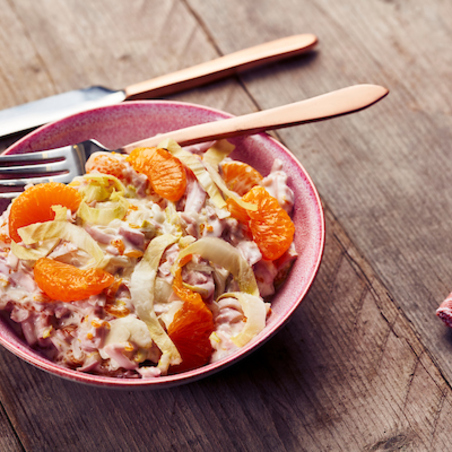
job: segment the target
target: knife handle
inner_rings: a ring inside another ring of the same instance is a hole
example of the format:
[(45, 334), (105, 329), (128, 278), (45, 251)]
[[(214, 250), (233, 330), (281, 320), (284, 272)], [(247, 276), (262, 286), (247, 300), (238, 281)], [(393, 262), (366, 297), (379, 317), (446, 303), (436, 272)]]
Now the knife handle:
[(276, 40), (230, 54), (221, 57), (198, 65), (165, 75), (160, 76), (150, 80), (131, 85), (125, 88), (126, 99), (131, 100), (146, 97), (162, 97), (183, 90), (192, 88), (230, 75), (240, 71), (247, 70), (254, 67), (297, 55), (312, 49), (318, 41), (316, 36), (312, 34), (300, 34)]

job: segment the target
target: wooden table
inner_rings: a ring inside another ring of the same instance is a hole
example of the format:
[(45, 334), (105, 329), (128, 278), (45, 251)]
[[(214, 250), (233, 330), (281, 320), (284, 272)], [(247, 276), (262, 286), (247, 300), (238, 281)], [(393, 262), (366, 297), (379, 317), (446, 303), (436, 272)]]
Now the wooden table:
[[(188, 0), (93, 0), (89, 1), (39, 0), (0, 0), (0, 109), (53, 94), (96, 84), (119, 88), (269, 40), (305, 32), (315, 33), (321, 40), (315, 52), (173, 96), (176, 100), (195, 102), (239, 114), (281, 105), (357, 83), (376, 83), (390, 88), (390, 96), (368, 110), (335, 120), (283, 130), (276, 135), (295, 154), (313, 178), (325, 207), (327, 238), (322, 267), (309, 294), (290, 322), (272, 340), (245, 360), (223, 372), (193, 384), (159, 391), (115, 391), (85, 386), (53, 377), (27, 364), (5, 350), (0, 350), (0, 451), (142, 451), (146, 450), (305, 451), (446, 451), (452, 449), (452, 334), (435, 315), (436, 308), (452, 288), (452, 158), (452, 102), (451, 1), (440, 0), (400, 2), (396, 0), (341, 1), (239, 0), (216, 1)], [(16, 140), (17, 136), (1, 140), (2, 149)]]

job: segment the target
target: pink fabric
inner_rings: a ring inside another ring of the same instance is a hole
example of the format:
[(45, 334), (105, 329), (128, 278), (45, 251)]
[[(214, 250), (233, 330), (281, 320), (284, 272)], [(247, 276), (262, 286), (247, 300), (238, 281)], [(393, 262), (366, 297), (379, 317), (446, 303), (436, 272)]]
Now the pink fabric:
[(452, 328), (452, 293), (450, 293), (447, 298), (443, 301), (439, 307), (436, 312), (436, 315), (448, 326)]

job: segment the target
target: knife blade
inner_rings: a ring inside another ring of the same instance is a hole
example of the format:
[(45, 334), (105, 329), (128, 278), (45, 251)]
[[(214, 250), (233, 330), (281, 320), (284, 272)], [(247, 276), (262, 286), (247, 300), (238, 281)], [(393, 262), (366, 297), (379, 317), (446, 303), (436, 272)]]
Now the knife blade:
[(287, 37), (238, 51), (204, 63), (129, 86), (124, 89), (116, 91), (101, 86), (97, 86), (66, 92), (0, 111), (0, 137), (23, 131), (32, 129), (46, 123), (60, 119), (70, 115), (98, 107), (116, 104), (126, 100), (132, 100), (150, 97), (161, 97), (217, 80), (226, 76), (285, 58), (292, 57), (312, 49), (317, 44), (317, 37), (312, 34), (301, 34)]

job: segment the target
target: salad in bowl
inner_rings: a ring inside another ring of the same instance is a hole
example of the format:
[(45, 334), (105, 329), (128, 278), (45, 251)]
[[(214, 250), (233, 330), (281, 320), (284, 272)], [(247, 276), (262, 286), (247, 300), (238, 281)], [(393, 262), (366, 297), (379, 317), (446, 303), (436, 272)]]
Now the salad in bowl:
[(76, 178), (68, 185), (52, 182), (27, 187), (0, 216), (0, 308), (7, 324), (33, 353), (50, 363), (50, 368), (59, 367), (61, 376), (86, 375), (88, 382), (119, 380), (148, 382), (175, 378), (192, 373), (199, 375), (203, 368), (215, 369), (264, 339), (274, 317), (272, 299), (285, 282), (300, 254), (294, 239), (300, 233), (292, 217), (295, 199), (282, 159), (276, 157), (266, 175), (234, 155), (236, 145), (225, 140), (181, 148), (174, 140), (166, 140), (155, 148), (137, 148), (129, 155), (101, 152), (93, 154), (86, 163), (86, 174)]

